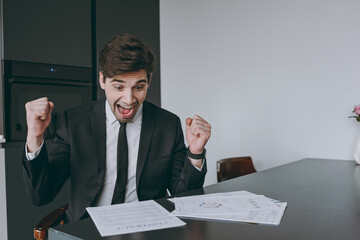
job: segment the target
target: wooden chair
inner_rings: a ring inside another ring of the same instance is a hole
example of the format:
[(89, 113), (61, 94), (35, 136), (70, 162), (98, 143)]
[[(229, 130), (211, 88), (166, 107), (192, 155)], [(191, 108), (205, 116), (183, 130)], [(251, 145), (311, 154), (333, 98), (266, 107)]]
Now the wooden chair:
[(237, 157), (222, 159), (217, 161), (217, 178), (218, 182), (224, 181), (230, 179), (241, 176), (256, 172), (252, 160), (250, 156), (247, 156), (243, 157)]
[(49, 228), (57, 225), (63, 225), (66, 214), (66, 210), (68, 209), (68, 204), (65, 205), (60, 207), (50, 213), (41, 220), (34, 228), (34, 238), (37, 240), (42, 240), (46, 239), (47, 235), (47, 232)]

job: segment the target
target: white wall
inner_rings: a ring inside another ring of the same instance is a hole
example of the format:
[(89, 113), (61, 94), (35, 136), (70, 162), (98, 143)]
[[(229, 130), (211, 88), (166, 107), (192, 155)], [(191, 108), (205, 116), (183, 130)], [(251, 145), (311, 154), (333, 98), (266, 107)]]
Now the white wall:
[(339, 159), (352, 159), (353, 147), (360, 130), (360, 123), (347, 118), (351, 114), (354, 104), (360, 104), (360, 1), (350, 0), (180, 0), (162, 0), (160, 5), (161, 73), (161, 95), (163, 107), (178, 114), (184, 124), (185, 118), (196, 113), (207, 119), (212, 125), (212, 136), (207, 146), (208, 154), (208, 173), (205, 184), (216, 183), (216, 161), (222, 158), (235, 156), (252, 155), (257, 170), (263, 170), (307, 157)]

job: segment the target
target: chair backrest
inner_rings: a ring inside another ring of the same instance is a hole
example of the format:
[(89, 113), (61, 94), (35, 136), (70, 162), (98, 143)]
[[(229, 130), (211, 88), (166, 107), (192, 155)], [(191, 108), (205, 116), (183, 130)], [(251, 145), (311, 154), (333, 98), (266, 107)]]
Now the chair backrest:
[(230, 179), (241, 176), (256, 172), (252, 160), (250, 156), (246, 156), (242, 157), (237, 157), (222, 159), (217, 161), (217, 178), (218, 182), (224, 181)]
[(47, 232), (49, 228), (57, 225), (63, 225), (66, 214), (66, 210), (68, 209), (68, 204), (65, 205), (60, 207), (56, 209), (43, 218), (34, 228), (34, 238), (37, 240), (42, 240), (46, 239), (47, 236)]

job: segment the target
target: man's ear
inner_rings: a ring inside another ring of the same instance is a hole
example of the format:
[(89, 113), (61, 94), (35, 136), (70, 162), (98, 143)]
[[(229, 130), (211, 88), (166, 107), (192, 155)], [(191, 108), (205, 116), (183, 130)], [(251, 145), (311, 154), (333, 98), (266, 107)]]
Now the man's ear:
[(104, 79), (105, 81), (103, 73), (100, 71), (99, 72), (99, 84), (102, 89), (106, 88), (105, 87), (104, 82)]

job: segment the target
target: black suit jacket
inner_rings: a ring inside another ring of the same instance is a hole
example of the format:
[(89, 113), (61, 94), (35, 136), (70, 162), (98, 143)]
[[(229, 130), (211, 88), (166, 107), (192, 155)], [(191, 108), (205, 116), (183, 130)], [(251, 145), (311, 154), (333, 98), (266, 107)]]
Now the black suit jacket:
[[(68, 214), (68, 221), (78, 221), (86, 212), (86, 208), (93, 205), (101, 189), (105, 173), (106, 155), (106, 129), (105, 98), (92, 103), (65, 111), (62, 125), (58, 131), (52, 144), (43, 147), (38, 157), (28, 162), (23, 154), (24, 178), (28, 194), (35, 205), (42, 205), (48, 203), (54, 199), (67, 179), (70, 177), (71, 189)], [(137, 165), (136, 181), (138, 200), (156, 199), (166, 196), (166, 188), (173, 194), (202, 187), (206, 171), (206, 162), (201, 172), (195, 169), (187, 158), (183, 134), (179, 117), (146, 101), (143, 104), (143, 116)]]

